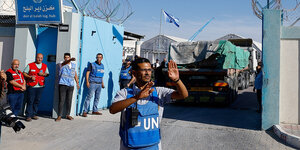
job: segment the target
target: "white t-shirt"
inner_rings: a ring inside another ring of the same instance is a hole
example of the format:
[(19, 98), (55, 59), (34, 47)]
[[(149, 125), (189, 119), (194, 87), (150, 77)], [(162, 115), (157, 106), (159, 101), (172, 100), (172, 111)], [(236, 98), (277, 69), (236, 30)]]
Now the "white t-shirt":
[[(164, 106), (164, 104), (169, 103), (173, 100), (171, 100), (171, 95), (175, 90), (163, 87), (156, 87), (157, 95), (158, 95), (159, 115), (159, 125), (160, 125), (163, 114)], [(114, 98), (113, 103), (127, 99), (127, 91), (125, 88), (117, 92), (116, 96)], [(150, 99), (150, 95), (149, 97), (140, 100), (139, 99), (137, 103), (140, 105), (142, 105), (147, 104)], [(133, 85), (133, 91), (134, 95), (135, 95), (141, 91), (137, 86)], [(121, 141), (120, 143), (120, 150), (129, 150), (125, 146), (124, 147)], [(125, 122), (126, 120), (125, 115), (121, 115), (122, 117), (120, 121), (121, 122)], [(161, 143), (159, 143), (159, 149), (161, 150)], [(123, 114), (125, 110), (124, 109), (121, 113)]]

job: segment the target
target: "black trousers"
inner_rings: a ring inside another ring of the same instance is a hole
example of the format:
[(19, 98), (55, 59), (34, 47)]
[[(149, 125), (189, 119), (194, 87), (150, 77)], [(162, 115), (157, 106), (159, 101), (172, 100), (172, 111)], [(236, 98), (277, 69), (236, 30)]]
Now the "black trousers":
[(66, 101), (66, 115), (70, 115), (70, 113), (72, 101), (73, 92), (74, 88), (73, 86), (59, 85), (59, 101), (58, 112), (58, 116), (62, 116), (63, 106), (64, 108), (64, 104)]
[(259, 111), (263, 110), (262, 109), (262, 90), (261, 89), (257, 89), (257, 100), (259, 104)]

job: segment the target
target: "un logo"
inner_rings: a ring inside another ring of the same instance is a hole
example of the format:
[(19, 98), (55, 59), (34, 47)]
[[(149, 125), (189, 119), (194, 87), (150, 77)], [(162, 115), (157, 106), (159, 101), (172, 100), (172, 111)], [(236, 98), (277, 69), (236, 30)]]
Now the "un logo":
[(34, 3), (41, 3), (43, 1), (41, 0), (33, 0)]

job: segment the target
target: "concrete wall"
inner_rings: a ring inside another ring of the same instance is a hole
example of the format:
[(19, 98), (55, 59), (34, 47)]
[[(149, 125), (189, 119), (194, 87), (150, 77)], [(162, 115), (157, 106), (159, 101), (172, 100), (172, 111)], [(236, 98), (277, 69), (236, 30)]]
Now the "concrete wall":
[(8, 70), (6, 69), (10, 68), (12, 59), (13, 59), (13, 55), (14, 41), (15, 38), (13, 37), (0, 37), (0, 60), (1, 70)]
[(135, 53), (136, 51), (135, 55), (141, 56), (141, 46), (144, 41), (136, 41), (136, 49)]
[(299, 116), (300, 118), (299, 111), (299, 81), (300, 69), (299, 71), (300, 64), (299, 60), (300, 60), (299, 56), (300, 48), (300, 40), (293, 40), (283, 39), (282, 41), (281, 39), (280, 66), (281, 69), (280, 74), (280, 123), (289, 123), (298, 124), (300, 123)]
[(263, 68), (263, 85), (262, 94), (263, 92), (262, 101), (263, 108), (262, 117), (262, 129), (267, 129), (271, 128), (275, 124), (279, 124), (279, 114), (280, 82), (279, 84), (280, 78), (280, 51), (281, 17), (281, 12), (278, 10), (263, 10)]
[[(105, 88), (101, 90), (100, 100), (98, 106), (99, 110), (111, 106), (112, 100), (116, 93), (119, 89), (119, 79), (120, 71), (122, 63), (123, 41), (124, 28), (120, 26), (114, 25), (94, 18), (88, 17), (84, 17), (83, 29), (82, 38), (82, 42), (80, 78), (80, 85), (81, 85), (78, 98), (79, 99), (77, 112), (78, 114), (82, 113), (83, 109), (83, 104), (87, 94), (88, 90), (86, 86), (85, 80), (86, 70), (89, 62), (94, 62), (96, 59), (96, 53), (103, 53), (103, 58), (102, 62), (105, 68), (104, 81)], [(90, 105), (90, 111), (94, 101), (94, 97), (92, 97)]]
[[(58, 73), (58, 64), (62, 62), (64, 53), (71, 53), (71, 57), (77, 58), (76, 59), (78, 64), (79, 64), (79, 57), (78, 55), (80, 43), (81, 20), (81, 18), (80, 14), (68, 12), (64, 12), (64, 24), (68, 24), (69, 26), (69, 31), (67, 32), (58, 32), (58, 39), (57, 46), (56, 59), (57, 69), (56, 73)], [(52, 117), (55, 118), (57, 117), (58, 103), (58, 77), (56, 76), (55, 92), (53, 102), (53, 108)], [(71, 116), (74, 116), (76, 113), (75, 114), (77, 95), (78, 88), (77, 90), (76, 85), (74, 89), (72, 101)], [(77, 74), (79, 73), (78, 69), (76, 70)], [(78, 67), (78, 65), (77, 64), (77, 69)]]
[(35, 43), (37, 38), (36, 29), (35, 25), (16, 25), (15, 34), (14, 48), (13, 57), (15, 59), (19, 59), (20, 61), (19, 69), (22, 71), (24, 70), (25, 66), (29, 63), (34, 61), (35, 59), (36, 51), (36, 47)]
[(262, 129), (268, 129), (280, 123), (300, 124), (300, 104), (299, 100), (300, 96), (300, 87), (299, 89), (300, 81), (300, 27), (286, 27), (282, 26), (281, 11), (279, 10), (264, 10), (263, 13), (263, 76), (262, 102), (263, 106), (262, 121)]
[(7, 70), (11, 65), (11, 61), (13, 58), (14, 45), (15, 35), (15, 27), (0, 27), (0, 69), (3, 70)]

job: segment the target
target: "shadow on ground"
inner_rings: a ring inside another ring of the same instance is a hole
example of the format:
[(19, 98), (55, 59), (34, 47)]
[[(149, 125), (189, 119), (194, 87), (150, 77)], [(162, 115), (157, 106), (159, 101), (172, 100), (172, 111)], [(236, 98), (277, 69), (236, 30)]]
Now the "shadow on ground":
[(254, 130), (261, 130), (261, 113), (256, 112), (257, 106), (256, 93), (251, 92), (250, 88), (240, 92), (237, 99), (231, 106), (227, 107), (219, 108), (221, 107), (207, 106), (184, 105), (176, 104), (170, 104), (165, 107), (164, 114), (164, 118), (179, 120), (197, 122), (207, 124), (218, 125), (222, 126), (238, 128)]

